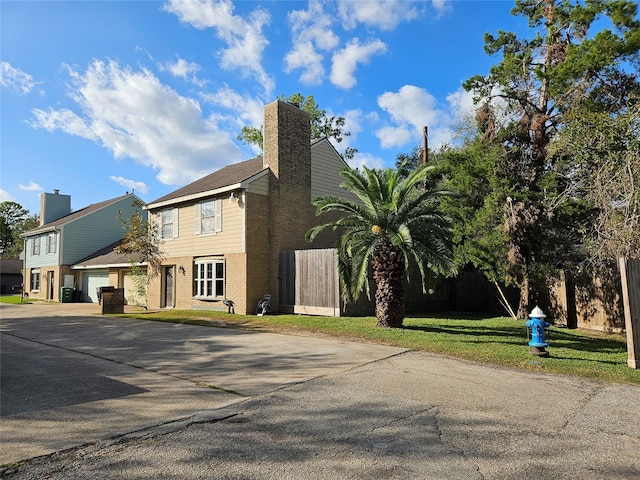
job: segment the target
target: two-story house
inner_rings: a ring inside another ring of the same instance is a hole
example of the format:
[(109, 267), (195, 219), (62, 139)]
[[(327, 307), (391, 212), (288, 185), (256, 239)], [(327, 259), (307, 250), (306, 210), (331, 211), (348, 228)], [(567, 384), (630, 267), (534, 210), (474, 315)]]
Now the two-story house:
[(40, 226), (23, 234), (25, 244), (24, 275), (25, 291), (30, 297), (56, 301), (60, 299), (60, 287), (65, 286), (73, 287), (77, 292), (82, 292), (82, 301), (97, 301), (96, 287), (109, 285), (109, 275), (107, 270), (75, 270), (71, 267), (79, 261), (87, 258), (109, 245), (123, 238), (124, 229), (117, 215), (127, 218), (137, 211), (141, 211), (141, 207), (134, 204), (140, 200), (133, 192), (71, 212), (71, 197), (54, 189), (54, 193), (41, 193)]
[(156, 221), (162, 238), (161, 248), (164, 254), (161, 271), (151, 277), (147, 292), (149, 308), (170, 308), (227, 310), (224, 300), (232, 301), (237, 313), (250, 314), (255, 312), (257, 302), (266, 294), (272, 295), (271, 306), (277, 312), (279, 301), (279, 253), (286, 250), (333, 247), (336, 238), (331, 232), (309, 244), (303, 239), (307, 230), (325, 219), (316, 216), (312, 200), (321, 194), (344, 196), (346, 192), (339, 187), (343, 179), (338, 173), (347, 165), (326, 138), (311, 143), (309, 114), (292, 105), (279, 100), (265, 106), (263, 156), (230, 165), (149, 203), (146, 207), (151, 221)]

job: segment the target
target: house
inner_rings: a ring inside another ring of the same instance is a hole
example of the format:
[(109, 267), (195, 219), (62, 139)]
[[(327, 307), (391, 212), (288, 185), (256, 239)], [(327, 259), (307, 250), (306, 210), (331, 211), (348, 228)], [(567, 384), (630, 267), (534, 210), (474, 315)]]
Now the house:
[[(107, 286), (124, 289), (125, 304), (146, 306), (146, 298), (140, 291), (140, 282), (143, 282), (142, 288), (146, 288), (147, 263), (139, 253), (126, 254), (117, 252), (116, 248), (122, 244), (121, 239), (80, 260), (70, 268), (85, 281), (86, 286), (83, 290), (84, 301), (98, 302), (98, 289)], [(139, 268), (138, 272), (132, 270), (132, 262)]]
[(23, 282), (22, 268), (23, 262), (22, 260), (7, 259), (0, 259), (0, 294), (9, 294), (16, 293), (14, 287), (21, 287)]
[(71, 197), (54, 189), (54, 193), (41, 193), (40, 225), (24, 234), (25, 248), (24, 273), (25, 277), (25, 291), (32, 298), (56, 301), (60, 300), (60, 289), (64, 286), (75, 287), (77, 300), (97, 302), (96, 288), (110, 284), (109, 269), (97, 265), (93, 268), (79, 269), (72, 268), (76, 263), (93, 255), (98, 251), (122, 239), (124, 230), (118, 216), (121, 211), (122, 218), (128, 218), (135, 212), (143, 209), (135, 203), (141, 203), (140, 199), (132, 193), (91, 205), (73, 212), (71, 210)]
[(163, 259), (161, 271), (151, 274), (147, 294), (149, 308), (213, 309), (226, 311), (231, 301), (237, 313), (250, 314), (255, 312), (258, 301), (266, 294), (270, 294), (272, 310), (279, 311), (279, 254), (287, 250), (332, 247), (337, 237), (334, 232), (328, 232), (310, 244), (303, 239), (307, 230), (325, 219), (316, 216), (312, 201), (316, 196), (333, 194), (345, 197), (346, 192), (339, 187), (343, 179), (338, 173), (347, 165), (326, 138), (312, 143), (310, 137), (310, 119), (307, 113), (288, 103), (277, 101), (265, 106), (263, 156), (225, 167), (152, 202), (147, 205), (150, 221), (156, 221), (162, 240)]

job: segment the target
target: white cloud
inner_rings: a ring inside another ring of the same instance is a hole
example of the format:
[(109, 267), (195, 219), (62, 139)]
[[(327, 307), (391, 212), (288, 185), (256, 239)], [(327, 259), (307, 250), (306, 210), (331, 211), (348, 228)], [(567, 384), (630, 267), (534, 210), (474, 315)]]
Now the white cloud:
[(355, 168), (360, 169), (363, 165), (370, 169), (380, 169), (385, 167), (384, 161), (378, 157), (371, 154), (357, 152), (352, 159), (349, 159), (348, 162), (350, 168)]
[(139, 193), (144, 194), (148, 193), (149, 190), (147, 185), (143, 182), (131, 180), (120, 176), (110, 176), (109, 179), (123, 186), (132, 190), (132, 191), (137, 190)]
[(473, 97), (473, 93), (466, 91), (461, 87), (454, 92), (447, 95), (446, 99), (451, 106), (452, 112), (456, 113), (465, 114), (469, 112), (473, 112), (476, 108), (474, 104)]
[(72, 97), (80, 107), (81, 115), (68, 109), (43, 111), (36, 108), (31, 126), (61, 131), (91, 140), (111, 151), (116, 158), (131, 158), (158, 171), (157, 177), (160, 182), (167, 184), (181, 184), (198, 178), (234, 161), (238, 161), (240, 152), (228, 133), (221, 131), (212, 119), (204, 119), (200, 106), (196, 100), (184, 97), (162, 83), (148, 70), (134, 71), (127, 67), (121, 68), (116, 61), (103, 62), (95, 60), (84, 73), (70, 71), (73, 81)]
[(432, 5), (437, 12), (438, 13), (438, 17), (442, 16), (443, 14), (451, 10), (452, 10), (451, 1), (449, 0), (432, 0)]
[(230, 115), (217, 114), (216, 118), (223, 119), (241, 127), (246, 125), (258, 127), (263, 124), (264, 116), (264, 104), (260, 99), (246, 95), (242, 95), (227, 86), (212, 94), (207, 93), (201, 95), (204, 101), (228, 110), (233, 113)]
[(234, 15), (234, 4), (228, 0), (171, 0), (164, 6), (165, 10), (178, 16), (181, 21), (189, 24), (198, 29), (212, 28), (216, 30), (217, 37), (226, 43), (226, 48), (222, 48), (219, 52), (222, 68), (231, 70), (238, 69), (246, 75), (252, 74), (264, 87), (266, 93), (269, 97), (274, 88), (274, 81), (264, 70), (261, 64), (264, 50), (269, 43), (262, 30), (264, 26), (270, 22), (270, 15), (265, 9), (257, 9), (250, 13), (246, 19), (238, 15)]
[(380, 40), (375, 40), (365, 44), (360, 44), (359, 39), (355, 38), (348, 42), (347, 46), (333, 55), (332, 64), (332, 68), (330, 76), (331, 81), (337, 86), (344, 89), (348, 89), (356, 86), (356, 81), (354, 73), (358, 64), (366, 64), (372, 55), (384, 53), (387, 49), (386, 45)]
[(380, 139), (382, 148), (398, 147), (404, 145), (413, 139), (417, 140), (421, 138), (424, 126), (429, 127), (429, 135), (434, 137), (434, 141), (430, 141), (430, 145), (440, 145), (443, 139), (452, 137), (448, 130), (450, 116), (438, 108), (436, 100), (427, 90), (411, 85), (405, 85), (397, 92), (386, 92), (378, 97), (378, 105), (390, 115), (391, 119), (395, 125), (384, 127), (376, 131), (376, 136)]
[[(353, 145), (357, 145), (357, 141), (358, 133), (362, 131), (362, 126), (361, 126), (363, 115), (362, 111), (358, 109), (359, 110), (350, 110), (341, 115), (345, 120), (343, 130), (350, 133), (352, 135), (343, 137), (343, 140), (340, 144), (340, 148), (343, 150)], [(329, 115), (333, 115), (333, 113), (328, 113)]]
[(179, 58), (173, 63), (168, 62), (160, 66), (160, 69), (164, 71), (169, 71), (174, 76), (191, 82), (198, 86), (202, 87), (206, 85), (209, 81), (199, 79), (196, 74), (201, 68), (197, 63), (189, 62), (181, 58)]
[(338, 10), (345, 28), (350, 29), (355, 27), (360, 23), (383, 30), (392, 30), (401, 22), (415, 19), (418, 15), (418, 11), (413, 2), (406, 0), (368, 0), (364, 1), (340, 0)]
[(11, 195), (9, 193), (2, 189), (0, 189), (0, 202), (6, 202), (4, 201), (11, 202), (15, 201)]
[(376, 130), (375, 135), (379, 139), (382, 148), (400, 147), (408, 143), (412, 136), (411, 132), (405, 127), (395, 127), (387, 126)]
[(43, 187), (36, 183), (32, 181), (31, 181), (26, 185), (19, 184), (18, 186), (21, 190), (30, 191), (44, 191)]
[(29, 93), (37, 85), (33, 80), (32, 76), (19, 69), (14, 67), (10, 63), (2, 61), (4, 62), (0, 62), (0, 84), (2, 87), (11, 88), (17, 92), (23, 94)]
[(285, 72), (290, 73), (291, 71), (299, 68), (303, 70), (302, 74), (300, 75), (299, 80), (302, 84), (312, 86), (321, 84), (325, 76), (325, 70), (322, 62), (324, 57), (319, 53), (315, 49), (311, 42), (302, 42), (295, 45), (294, 49), (287, 53), (285, 57)]
[(339, 37), (330, 29), (333, 22), (332, 17), (323, 11), (323, 6), (320, 2), (310, 1), (307, 10), (294, 10), (289, 13), (288, 18), (291, 27), (294, 47), (285, 57), (285, 70), (288, 74), (293, 70), (300, 68), (304, 71), (299, 78), (302, 83), (308, 85), (319, 85), (323, 80), (325, 73), (323, 63), (323, 55), (317, 50), (332, 50), (339, 44)]

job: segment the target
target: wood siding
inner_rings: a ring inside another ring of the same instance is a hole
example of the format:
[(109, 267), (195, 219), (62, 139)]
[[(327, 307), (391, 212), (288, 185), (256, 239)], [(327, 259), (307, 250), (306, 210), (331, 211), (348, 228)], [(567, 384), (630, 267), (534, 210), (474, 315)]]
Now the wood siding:
[(118, 218), (118, 211), (122, 212), (122, 218), (128, 219), (137, 209), (132, 206), (133, 198), (127, 197), (119, 201), (62, 226), (61, 241), (61, 265), (72, 265), (100, 249), (121, 239), (124, 234), (124, 230)]
[(191, 256), (220, 255), (230, 253), (243, 253), (245, 248), (244, 243), (244, 203), (229, 200), (227, 196), (222, 199), (222, 231), (212, 234), (195, 234), (195, 203), (187, 205), (181, 205), (178, 209), (179, 218), (178, 223), (179, 232), (177, 237), (163, 241), (160, 247), (166, 258)]
[(257, 178), (249, 183), (247, 190), (250, 193), (262, 195), (268, 195), (269, 187), (269, 175), (262, 175), (261, 177)]
[[(57, 233), (56, 246), (56, 252), (52, 253), (47, 253), (47, 245), (48, 233), (43, 233), (45, 234), (36, 235), (26, 238), (25, 261), (25, 268), (38, 268), (55, 265), (59, 265), (60, 239), (60, 235)], [(33, 243), (36, 237), (39, 237), (40, 245), (40, 254), (34, 256), (32, 253)]]
[(333, 195), (348, 198), (356, 199), (339, 186), (345, 179), (338, 173), (347, 166), (342, 158), (338, 156), (332, 146), (326, 140), (317, 143), (312, 146), (311, 155), (311, 201), (319, 196)]

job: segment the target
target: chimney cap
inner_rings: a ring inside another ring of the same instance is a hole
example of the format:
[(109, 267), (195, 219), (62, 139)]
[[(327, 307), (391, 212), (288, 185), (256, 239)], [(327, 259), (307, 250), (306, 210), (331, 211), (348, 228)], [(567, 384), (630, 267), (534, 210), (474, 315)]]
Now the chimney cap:
[(55, 194), (59, 194), (59, 189), (54, 189), (53, 192)]

